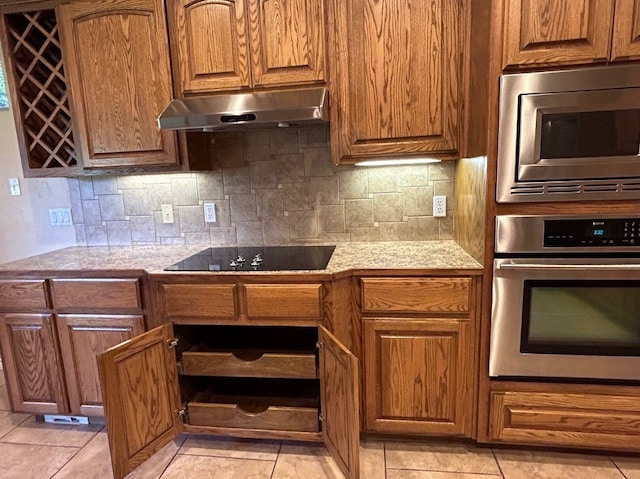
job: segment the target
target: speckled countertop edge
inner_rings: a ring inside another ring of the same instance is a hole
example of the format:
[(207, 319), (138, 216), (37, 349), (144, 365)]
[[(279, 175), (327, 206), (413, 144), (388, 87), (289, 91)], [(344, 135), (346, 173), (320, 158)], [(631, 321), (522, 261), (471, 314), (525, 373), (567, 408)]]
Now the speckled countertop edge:
[[(0, 265), (0, 272), (47, 273), (74, 271), (136, 271), (152, 274), (184, 274), (164, 271), (165, 268), (212, 245), (201, 244), (184, 246), (165, 245), (153, 246), (94, 247), (71, 247), (14, 261)], [(318, 271), (246, 272), (250, 274), (303, 274), (307, 273), (332, 274), (353, 270), (411, 269), (415, 270), (446, 269), (480, 270), (483, 266), (476, 261), (453, 240), (436, 241), (338, 243), (326, 269)], [(239, 274), (236, 272), (218, 272), (215, 274)]]

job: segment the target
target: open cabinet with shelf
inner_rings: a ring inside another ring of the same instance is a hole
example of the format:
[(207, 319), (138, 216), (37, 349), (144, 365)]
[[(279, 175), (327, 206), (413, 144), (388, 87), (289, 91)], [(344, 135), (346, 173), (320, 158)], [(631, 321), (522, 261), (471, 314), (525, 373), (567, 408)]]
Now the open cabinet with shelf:
[[(120, 479), (133, 470), (181, 432), (230, 435), (244, 437), (324, 441), (347, 478), (359, 478), (359, 404), (357, 359), (323, 327), (277, 326), (270, 332), (269, 327), (173, 324), (168, 323), (106, 351), (98, 358), (105, 405), (105, 410), (114, 476)], [(317, 365), (313, 370), (302, 366), (292, 379), (286, 369), (288, 354), (310, 359)], [(265, 357), (271, 362), (265, 366)]]

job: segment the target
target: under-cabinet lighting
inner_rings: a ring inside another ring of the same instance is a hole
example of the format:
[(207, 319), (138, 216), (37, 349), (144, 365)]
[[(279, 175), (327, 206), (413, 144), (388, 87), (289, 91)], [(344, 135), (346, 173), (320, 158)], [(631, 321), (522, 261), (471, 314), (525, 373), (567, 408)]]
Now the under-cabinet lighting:
[(406, 165), (425, 164), (441, 162), (441, 159), (432, 158), (428, 158), (404, 158), (392, 159), (370, 160), (363, 161), (355, 163), (356, 166), (383, 166)]

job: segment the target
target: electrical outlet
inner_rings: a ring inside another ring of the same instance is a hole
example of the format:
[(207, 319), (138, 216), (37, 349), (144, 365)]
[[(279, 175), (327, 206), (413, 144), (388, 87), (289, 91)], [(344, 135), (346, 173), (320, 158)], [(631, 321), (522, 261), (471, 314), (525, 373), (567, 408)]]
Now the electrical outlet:
[(205, 222), (208, 223), (214, 223), (217, 221), (216, 214), (215, 203), (207, 202), (205, 203), (204, 204), (204, 212)]
[(10, 194), (12, 196), (20, 196), (21, 192), (18, 178), (9, 178)]
[(58, 208), (56, 209), (49, 209), (50, 224), (53, 226), (69, 226), (73, 225), (71, 213), (71, 208)]
[(446, 196), (433, 196), (433, 217), (446, 217)]
[(162, 215), (162, 219), (163, 223), (174, 223), (173, 206), (174, 205), (168, 204), (170, 205), (163, 204), (162, 206), (161, 204)]

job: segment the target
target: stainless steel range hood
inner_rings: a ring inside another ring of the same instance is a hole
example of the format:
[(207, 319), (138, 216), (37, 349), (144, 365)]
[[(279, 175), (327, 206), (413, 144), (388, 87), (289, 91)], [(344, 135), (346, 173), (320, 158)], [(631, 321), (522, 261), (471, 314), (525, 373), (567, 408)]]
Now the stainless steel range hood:
[(296, 124), (321, 123), (328, 121), (328, 101), (326, 87), (315, 87), (306, 89), (227, 94), (173, 100), (162, 113), (158, 119), (159, 128), (167, 130), (201, 130), (208, 131), (248, 129), (246, 128), (285, 126)]

